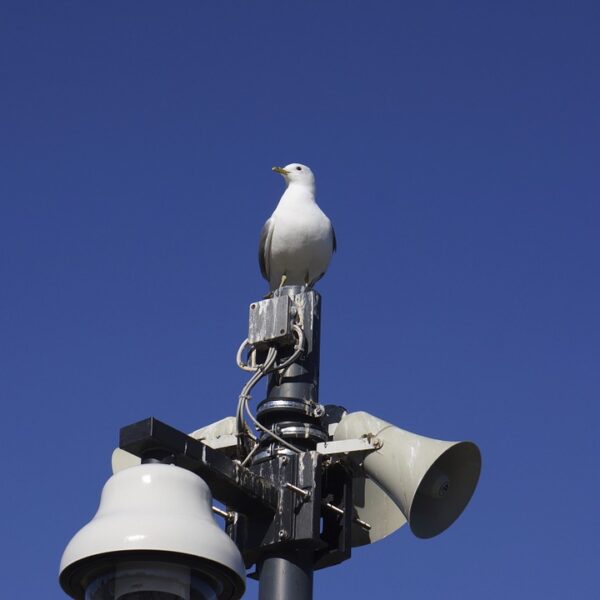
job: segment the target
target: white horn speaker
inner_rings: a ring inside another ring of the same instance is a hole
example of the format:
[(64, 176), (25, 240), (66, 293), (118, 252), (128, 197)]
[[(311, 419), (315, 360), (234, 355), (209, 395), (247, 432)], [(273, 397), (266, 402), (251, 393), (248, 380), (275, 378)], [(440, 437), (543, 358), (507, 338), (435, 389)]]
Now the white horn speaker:
[[(334, 440), (354, 439), (364, 437), (377, 438), (381, 445), (379, 449), (367, 455), (362, 462), (364, 473), (400, 510), (406, 518), (413, 533), (420, 538), (430, 538), (444, 531), (458, 518), (468, 503), (477, 485), (481, 467), (481, 456), (478, 447), (473, 442), (451, 442), (433, 439), (406, 431), (365, 412), (345, 414), (335, 429)], [(372, 519), (380, 518), (389, 522), (382, 527), (376, 522), (371, 524), (374, 531), (369, 540), (355, 541), (354, 545), (376, 541), (403, 525), (403, 520), (391, 518), (381, 495), (371, 494), (371, 506), (362, 505), (362, 513), (372, 515)], [(373, 503), (382, 504), (374, 507)], [(355, 509), (357, 499), (355, 493)]]

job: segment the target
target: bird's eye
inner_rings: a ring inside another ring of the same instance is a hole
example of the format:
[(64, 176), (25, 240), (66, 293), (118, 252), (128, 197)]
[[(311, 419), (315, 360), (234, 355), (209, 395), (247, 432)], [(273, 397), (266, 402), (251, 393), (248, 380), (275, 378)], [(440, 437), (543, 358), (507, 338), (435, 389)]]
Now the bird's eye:
[(299, 166), (295, 168), (297, 169), (296, 170), (300, 171), (303, 169)]

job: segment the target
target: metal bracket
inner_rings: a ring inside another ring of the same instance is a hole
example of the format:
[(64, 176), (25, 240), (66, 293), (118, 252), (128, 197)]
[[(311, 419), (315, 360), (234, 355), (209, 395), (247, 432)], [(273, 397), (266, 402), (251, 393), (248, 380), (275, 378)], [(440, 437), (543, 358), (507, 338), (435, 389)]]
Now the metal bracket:
[(144, 420), (122, 428), (120, 432), (120, 448), (141, 458), (171, 463), (196, 473), (206, 481), (216, 499), (241, 512), (270, 513), (276, 509), (279, 503), (279, 489), (267, 480), (230, 459), (223, 453), (154, 418), (150, 417)]
[[(314, 568), (318, 569), (339, 563), (351, 556), (351, 524), (355, 522), (367, 527), (366, 523), (358, 521), (352, 510), (352, 475), (341, 463), (329, 464), (326, 452), (307, 451), (300, 454), (281, 455), (246, 468), (226, 456), (223, 452), (210, 446), (151, 417), (120, 429), (120, 448), (143, 459), (171, 463), (196, 473), (207, 482), (215, 498), (226, 505), (226, 510), (212, 509), (225, 518), (227, 532), (240, 548), (247, 567), (258, 562), (265, 552), (275, 552), (282, 548), (301, 546), (312, 549), (315, 557)], [(344, 452), (340, 444), (330, 442), (322, 446), (329, 446), (330, 454)], [(217, 427), (209, 426), (206, 430), (227, 430), (225, 424)], [(367, 447), (364, 441), (350, 440), (358, 443), (363, 449)]]
[(313, 451), (288, 456), (280, 456), (274, 460), (264, 461), (251, 467), (254, 472), (280, 487), (279, 505), (271, 521), (257, 524), (254, 518), (242, 520), (237, 524), (228, 524), (227, 531), (241, 550), (247, 567), (258, 562), (265, 553), (273, 553), (285, 548), (309, 547), (314, 554), (314, 569), (320, 569), (349, 559), (351, 552), (351, 525), (354, 520), (352, 506), (352, 476), (341, 464), (325, 465), (321, 454)]
[(236, 417), (227, 417), (216, 422), (196, 430), (189, 434), (193, 438), (200, 441), (214, 449), (217, 449), (231, 457), (234, 454), (237, 447), (236, 424)]
[(383, 444), (381, 440), (375, 437), (365, 437), (361, 438), (336, 441), (329, 441), (317, 444), (316, 451), (321, 454), (330, 456), (345, 455), (352, 453), (366, 452), (370, 453), (381, 448)]

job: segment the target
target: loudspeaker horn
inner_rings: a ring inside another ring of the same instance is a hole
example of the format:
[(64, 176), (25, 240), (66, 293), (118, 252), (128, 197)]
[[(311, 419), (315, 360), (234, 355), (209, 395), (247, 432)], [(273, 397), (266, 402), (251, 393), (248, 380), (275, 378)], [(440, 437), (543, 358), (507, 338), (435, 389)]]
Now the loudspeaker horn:
[(481, 466), (481, 456), (478, 447), (473, 442), (451, 442), (434, 439), (408, 432), (365, 412), (347, 413), (341, 420), (334, 431), (334, 441), (366, 437), (379, 440), (380, 448), (364, 457), (361, 464), (366, 481), (362, 486), (355, 486), (354, 499), (355, 509), (361, 519), (371, 518), (371, 531), (353, 534), (353, 545), (371, 543), (384, 537), (404, 524), (404, 519), (393, 511), (392, 505), (397, 506), (408, 522), (413, 533), (420, 538), (430, 538), (444, 531), (460, 516), (473, 494), (479, 478)]

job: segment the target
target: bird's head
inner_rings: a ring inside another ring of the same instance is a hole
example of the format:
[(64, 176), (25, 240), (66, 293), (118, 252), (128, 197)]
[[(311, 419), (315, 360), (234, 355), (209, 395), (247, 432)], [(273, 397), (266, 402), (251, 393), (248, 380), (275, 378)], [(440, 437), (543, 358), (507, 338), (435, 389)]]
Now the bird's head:
[(294, 184), (302, 185), (314, 190), (315, 186), (315, 178), (313, 173), (310, 168), (302, 164), (296, 163), (292, 163), (284, 167), (272, 167), (273, 171), (281, 174), (285, 179), (287, 186)]

